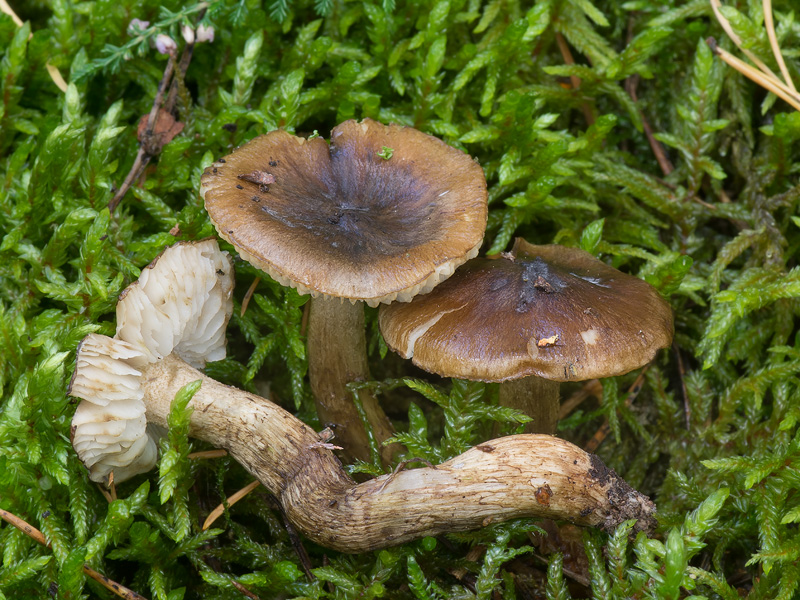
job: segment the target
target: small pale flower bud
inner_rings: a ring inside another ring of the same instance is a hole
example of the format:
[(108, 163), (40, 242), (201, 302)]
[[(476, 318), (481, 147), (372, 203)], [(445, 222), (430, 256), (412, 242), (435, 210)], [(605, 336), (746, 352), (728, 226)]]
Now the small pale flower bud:
[(171, 54), (177, 49), (177, 45), (175, 41), (169, 36), (165, 34), (157, 34), (155, 41), (155, 46), (159, 53), (164, 54)]
[(195, 34), (194, 29), (187, 25), (183, 25), (181, 28), (181, 32), (184, 39), (187, 44), (193, 44), (195, 41)]
[(209, 42), (213, 42), (214, 40), (215, 32), (213, 27), (202, 24), (197, 27), (196, 33), (196, 43)]
[(149, 26), (151, 22), (142, 20), (135, 18), (130, 21), (127, 30), (128, 35), (132, 37), (139, 35), (145, 32)]

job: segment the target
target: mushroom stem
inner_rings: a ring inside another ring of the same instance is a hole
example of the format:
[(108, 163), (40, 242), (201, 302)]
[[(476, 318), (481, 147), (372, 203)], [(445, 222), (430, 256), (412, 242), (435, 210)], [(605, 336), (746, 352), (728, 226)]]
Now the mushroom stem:
[(559, 382), (551, 381), (535, 376), (530, 376), (520, 379), (507, 381), (500, 384), (499, 391), (499, 405), (517, 409), (530, 416), (533, 420), (525, 426), (525, 433), (555, 434), (560, 406), (559, 399)]
[[(353, 394), (347, 387), (347, 383), (370, 380), (364, 329), (364, 310), (362, 302), (351, 303), (338, 298), (318, 297), (311, 299), (307, 336), (308, 341), (309, 379), (321, 423), (325, 426), (332, 425), (336, 436), (336, 443), (344, 448), (345, 456), (370, 462), (369, 440), (353, 400)], [(383, 446), (383, 442), (394, 434), (391, 424), (371, 391), (364, 389), (357, 392), (381, 453), (382, 460), (388, 465), (397, 445)]]
[(627, 519), (638, 519), (637, 528), (648, 530), (655, 526), (653, 502), (634, 490), (598, 458), (563, 440), (543, 435), (515, 435), (486, 442), (438, 466), (409, 470), (385, 475), (357, 485), (350, 479), (333, 453), (323, 446), (317, 433), (290, 414), (267, 400), (214, 381), (172, 354), (143, 368), (142, 380), (148, 421), (165, 427), (173, 397), (187, 383), (202, 379), (201, 389), (193, 396), (190, 434), (225, 449), (273, 493), (294, 525), (316, 543), (346, 553), (366, 552), (427, 536), (471, 529), (514, 518), (533, 517), (570, 520), (578, 524), (597, 526), (609, 531)]

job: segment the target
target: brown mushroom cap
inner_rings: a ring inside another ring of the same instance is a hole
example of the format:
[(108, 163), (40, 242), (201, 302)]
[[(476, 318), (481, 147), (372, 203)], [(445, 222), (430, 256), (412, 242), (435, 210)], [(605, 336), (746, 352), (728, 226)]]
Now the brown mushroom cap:
[[(407, 299), (426, 291), (450, 275), (455, 268), (478, 253), (487, 220), (487, 191), (482, 169), (468, 155), (416, 129), (367, 120), (343, 122), (332, 131), (330, 146), (322, 138), (306, 139), (278, 130), (258, 137), (207, 168), (200, 181), (206, 209), (221, 236), (234, 245), (244, 258), (282, 283), (306, 293), (368, 301), (369, 305)], [(388, 160), (378, 155), (385, 146), (394, 151)]]
[(513, 251), (495, 259), (473, 259), (460, 268), (454, 276), (427, 295), (417, 297), (410, 303), (382, 307), (379, 317), (381, 329), (388, 346), (421, 368), (443, 376), (494, 382), (534, 375), (557, 381), (583, 380), (624, 374), (651, 361), (657, 350), (670, 345), (673, 332), (672, 310), (654, 288), (642, 280), (614, 269), (582, 250), (554, 245), (536, 246), (517, 238)]

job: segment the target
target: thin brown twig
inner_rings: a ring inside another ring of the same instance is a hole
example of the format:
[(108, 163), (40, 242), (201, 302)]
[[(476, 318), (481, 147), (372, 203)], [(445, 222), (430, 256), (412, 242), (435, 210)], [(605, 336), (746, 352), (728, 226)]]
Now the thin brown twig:
[[(154, 133), (153, 129), (158, 121), (158, 113), (162, 110), (172, 114), (174, 110), (178, 89), (182, 84), (193, 55), (194, 43), (187, 43), (178, 62), (178, 69), (175, 73), (175, 53), (171, 52), (149, 114), (144, 134), (139, 147), (135, 161), (124, 181), (109, 203), (109, 210), (113, 212), (133, 184), (141, 175), (144, 171), (151, 158), (160, 153), (163, 147), (160, 136)], [(205, 8), (198, 13), (197, 22), (202, 18), (205, 12)], [(162, 102), (164, 94), (169, 86), (169, 92), (166, 102)]]
[[(668, 175), (675, 169), (666, 154), (662, 145), (654, 136), (652, 128), (643, 111), (639, 107), (639, 113), (641, 117), (643, 128), (649, 144), (654, 155), (664, 176)], [(625, 88), (628, 94), (634, 102), (638, 105), (638, 100), (637, 89), (640, 78), (638, 74), (628, 77), (625, 83)]]
[(107, 489), (102, 485), (98, 483), (97, 487), (106, 500), (110, 503), (113, 502), (113, 497), (112, 499), (111, 495)]
[[(576, 582), (588, 588), (591, 586), (591, 579), (562, 565), (562, 572), (568, 577), (572, 579)], [(550, 561), (546, 556), (534, 552), (531, 556), (541, 561), (546, 565), (549, 565)]]
[(574, 393), (567, 399), (561, 403), (558, 419), (563, 420), (584, 401), (592, 396), (602, 400), (602, 383), (597, 379), (593, 379), (584, 383), (582, 387)]
[[(175, 61), (175, 54), (170, 52), (167, 64), (156, 94), (154, 98), (150, 113), (148, 115), (146, 130), (145, 132), (147, 141), (151, 140), (153, 133), (153, 129), (155, 125), (158, 113), (161, 108), (163, 96), (166, 88), (169, 84), (174, 71)], [(150, 148), (145, 148), (148, 153), (152, 153)], [(141, 144), (146, 147), (148, 142)]]
[(677, 342), (673, 339), (672, 349), (676, 357), (678, 372), (683, 400), (684, 410), (685, 424), (687, 431), (691, 429), (691, 408), (689, 403), (688, 392), (685, 381), (685, 370), (682, 357)]
[(41, 531), (40, 531), (12, 513), (0, 508), (0, 518), (12, 525), (30, 537), (39, 544), (49, 547), (50, 545)]
[[(478, 544), (470, 548), (464, 558), (465, 561), (471, 563), (476, 563), (477, 561), (486, 550), (486, 545)], [(450, 569), (447, 571), (462, 583), (465, 583), (464, 578), (470, 573), (465, 565), (461, 565), (461, 566)]]
[[(83, 569), (84, 574), (93, 579), (118, 596), (126, 600), (147, 600), (144, 597), (124, 586), (115, 582), (84, 564)], [(45, 537), (42, 532), (15, 515), (3, 509), (0, 509), (0, 518), (18, 529), (40, 544), (48, 548), (52, 547)]]
[(695, 195), (693, 194), (690, 199), (699, 204), (711, 210), (716, 211), (717, 207), (716, 206), (701, 199)]
[(312, 570), (312, 564), (309, 556), (303, 544), (300, 536), (286, 515), (284, 509), (274, 496), (268, 493), (259, 493), (258, 496), (273, 510), (277, 511), (281, 514), (287, 534), (294, 549), (300, 561), (307, 578), (311, 583), (317, 579)]
[(174, 107), (177, 99), (179, 88), (183, 87), (186, 73), (193, 56), (194, 42), (187, 43), (178, 62), (177, 76), (173, 78), (170, 88), (170, 91), (165, 105), (170, 111)]
[[(585, 446), (585, 451), (591, 453), (595, 452), (605, 439), (610, 432), (610, 423), (607, 418), (602, 426), (596, 432)], [(649, 368), (649, 365), (646, 365), (639, 374), (629, 389), (624, 404), (625, 407), (630, 407), (640, 391), (644, 381), (645, 374)]]
[(304, 306), (303, 313), (301, 318), (300, 331), (300, 336), (305, 336), (307, 328), (309, 316), (310, 312), (311, 302), (307, 302)]
[(113, 213), (130, 188), (143, 172), (150, 160), (161, 149), (153, 147), (151, 142), (154, 136), (153, 131), (158, 113), (161, 108), (164, 92), (173, 74), (175, 61), (174, 53), (170, 53), (162, 78), (152, 104), (151, 110), (148, 115), (145, 131), (143, 135), (144, 139), (140, 143), (135, 160), (123, 183), (118, 189), (108, 204), (109, 211)]
[(282, 508), (280, 510), (288, 536), (293, 547), (300, 560), (302, 566), (308, 580), (312, 582), (317, 579), (312, 570), (312, 563), (299, 535), (284, 512)]
[[(563, 59), (567, 65), (574, 65), (575, 62), (568, 45), (562, 34), (556, 31), (555, 38)], [(583, 113), (588, 125), (594, 124), (595, 119), (590, 106), (586, 101), (583, 101), (581, 105)], [(570, 79), (572, 87), (574, 90), (578, 91), (581, 85), (581, 79), (575, 75), (571, 75)]]
[(139, 177), (146, 167), (152, 157), (145, 152), (144, 147), (140, 145), (134, 162), (123, 183), (109, 202), (108, 206), (110, 212), (113, 212), (134, 182)]
[(249, 590), (244, 586), (236, 580), (232, 580), (232, 585), (244, 595), (252, 600), (260, 600), (259, 596)]
[[(335, 589), (333, 584), (329, 579), (326, 583), (327, 590), (332, 597), (335, 593)], [(326, 567), (330, 565), (330, 561), (327, 554), (323, 554), (323, 567)]]

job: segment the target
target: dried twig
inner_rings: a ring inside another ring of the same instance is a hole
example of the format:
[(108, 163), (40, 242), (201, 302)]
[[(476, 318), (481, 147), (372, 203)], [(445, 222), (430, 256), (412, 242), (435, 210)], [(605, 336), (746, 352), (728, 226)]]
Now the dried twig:
[(167, 110), (161, 108), (164, 91), (172, 76), (174, 69), (174, 55), (170, 54), (167, 64), (150, 112), (148, 116), (146, 127), (144, 132), (140, 139), (140, 145), (134, 162), (123, 183), (109, 202), (108, 207), (112, 213), (127, 193), (132, 185), (141, 175), (152, 157), (156, 155), (161, 150), (151, 141), (155, 138), (153, 130), (159, 110)]
[(97, 483), (97, 487), (101, 494), (102, 494), (109, 504), (113, 501), (113, 497), (112, 499), (111, 495), (104, 485)]
[[(115, 582), (84, 564), (83, 569), (84, 574), (93, 579), (118, 596), (126, 600), (146, 600), (143, 596)], [(0, 518), (12, 525), (43, 546), (50, 548), (50, 544), (46, 539), (42, 532), (15, 515), (5, 510), (0, 509)]]
[[(567, 65), (573, 65), (575, 62), (568, 45), (562, 34), (557, 32), (555, 36), (557, 44), (564, 60)], [(581, 105), (583, 113), (588, 125), (594, 124), (595, 119), (590, 106), (586, 101), (583, 101)], [(570, 78), (572, 88), (577, 91), (579, 90), (581, 83), (581, 79), (573, 74)]]
[(672, 348), (676, 358), (684, 408), (685, 425), (687, 430), (690, 430), (691, 422), (691, 410), (689, 402), (688, 393), (685, 381), (685, 370), (680, 350), (675, 340), (673, 340)]
[(10, 16), (13, 21), (17, 27), (22, 27), (24, 23), (9, 5), (6, 0), (0, 0), (0, 11)]
[(584, 383), (582, 387), (561, 404), (558, 417), (559, 421), (564, 419), (584, 401), (592, 396), (602, 400), (602, 383), (597, 379), (593, 379)]
[(244, 595), (252, 600), (260, 600), (259, 596), (249, 590), (236, 580), (232, 580), (232, 585)]
[[(145, 130), (139, 136), (140, 146), (133, 164), (123, 183), (109, 202), (109, 210), (113, 212), (136, 180), (141, 176), (151, 159), (160, 153), (163, 147), (176, 135), (178, 130), (170, 135), (160, 130), (161, 114), (173, 115), (179, 88), (183, 85), (183, 81), (193, 55), (194, 42), (187, 43), (178, 62), (177, 71), (175, 67), (176, 60), (174, 52), (170, 53), (168, 61), (147, 119)], [(198, 14), (197, 21), (201, 20), (205, 12), (205, 7)], [(169, 91), (166, 101), (162, 102), (168, 87)]]
[[(654, 136), (653, 131), (643, 111), (639, 108), (639, 113), (641, 118), (644, 131), (652, 151), (655, 156), (664, 176), (668, 175), (675, 169), (660, 142)], [(628, 77), (625, 83), (625, 88), (634, 103), (638, 103), (637, 89), (640, 78), (638, 74)]]
[(264, 493), (259, 493), (258, 496), (273, 510), (277, 511), (281, 514), (287, 534), (294, 549), (300, 561), (307, 578), (311, 583), (317, 579), (312, 570), (313, 567), (309, 556), (298, 533), (287, 516), (282, 506), (272, 494)]

